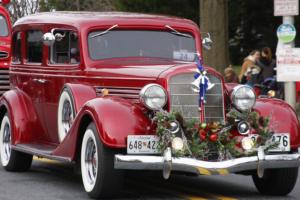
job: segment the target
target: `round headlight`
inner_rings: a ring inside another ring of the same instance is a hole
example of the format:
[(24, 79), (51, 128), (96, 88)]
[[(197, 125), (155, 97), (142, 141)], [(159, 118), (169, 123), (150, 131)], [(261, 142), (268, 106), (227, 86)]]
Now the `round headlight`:
[(256, 97), (254, 92), (251, 87), (244, 85), (239, 85), (234, 88), (232, 94), (231, 93), (231, 98), (232, 102), (236, 108), (242, 111), (250, 110), (254, 105), (256, 101)]
[(164, 107), (167, 101), (167, 96), (165, 90), (160, 85), (156, 84), (149, 84), (142, 88), (142, 89), (140, 93), (140, 98), (144, 105), (150, 109), (153, 110), (158, 110)]

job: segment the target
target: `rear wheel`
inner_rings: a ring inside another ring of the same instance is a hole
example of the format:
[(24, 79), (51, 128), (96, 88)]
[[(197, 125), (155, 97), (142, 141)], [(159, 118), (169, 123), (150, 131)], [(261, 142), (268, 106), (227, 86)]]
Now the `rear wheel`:
[(73, 97), (69, 89), (67, 87), (65, 88), (64, 88), (60, 96), (58, 107), (58, 118), (57, 116), (58, 122), (58, 133), (59, 141), (62, 142), (69, 132), (70, 129), (72, 125), (73, 121), (75, 117), (75, 108), (74, 104)]
[(81, 152), (81, 171), (83, 183), (85, 189), (89, 196), (93, 198), (108, 198), (116, 195), (120, 189), (122, 185), (123, 175), (121, 171), (114, 169), (114, 152), (110, 149), (106, 148), (101, 141), (94, 123), (90, 123), (86, 130), (82, 141)]
[(281, 169), (266, 169), (262, 178), (259, 178), (256, 174), (252, 176), (255, 185), (259, 192), (263, 194), (281, 196), (289, 194), (293, 189), (296, 183), (298, 175), (298, 168), (283, 168)]
[(26, 171), (30, 168), (32, 161), (32, 155), (27, 154), (20, 152), (11, 149), (12, 135), (12, 131), (8, 114), (5, 114), (5, 115), (2, 120), (1, 124), (0, 135), (0, 149), (1, 163), (4, 168), (8, 171)]

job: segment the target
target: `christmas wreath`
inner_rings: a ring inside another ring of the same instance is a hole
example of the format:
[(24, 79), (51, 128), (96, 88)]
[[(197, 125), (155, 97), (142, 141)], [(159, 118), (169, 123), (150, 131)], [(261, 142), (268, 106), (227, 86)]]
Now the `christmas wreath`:
[[(156, 132), (159, 138), (158, 147), (162, 153), (169, 147), (172, 147), (172, 154), (176, 157), (180, 156), (196, 158), (202, 160), (225, 160), (238, 157), (249, 156), (256, 154), (258, 148), (263, 147), (266, 151), (271, 148), (275, 148), (279, 145), (271, 140), (273, 133), (273, 131), (269, 129), (269, 118), (260, 116), (257, 112), (240, 112), (235, 109), (231, 109), (226, 116), (227, 121), (224, 125), (219, 122), (201, 123), (195, 120), (185, 121), (181, 114), (177, 113), (162, 111), (157, 112), (155, 118), (154, 118), (157, 124)], [(240, 134), (231, 134), (237, 130), (238, 122), (243, 121), (249, 124), (251, 131), (255, 136), (249, 141), (251, 137), (245, 136), (237, 136)], [(241, 146), (241, 138), (244, 138), (247, 137), (250, 148), (246, 150)], [(177, 141), (181, 141), (180, 148), (174, 148), (173, 143)]]

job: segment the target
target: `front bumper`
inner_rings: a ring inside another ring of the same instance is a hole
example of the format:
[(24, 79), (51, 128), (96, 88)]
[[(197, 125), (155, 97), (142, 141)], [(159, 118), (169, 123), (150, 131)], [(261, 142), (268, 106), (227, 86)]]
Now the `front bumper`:
[[(300, 167), (300, 153), (296, 153), (294, 154), (287, 154), (267, 155), (259, 154), (256, 156), (237, 158), (229, 160), (216, 162), (206, 161), (199, 160), (191, 158), (173, 158), (168, 161), (172, 163), (171, 164), (172, 171), (178, 171), (192, 173), (202, 175), (212, 175), (216, 174), (223, 175), (231, 173), (244, 172), (242, 171), (275, 168), (279, 168)], [(127, 155), (115, 155), (115, 168), (118, 169), (143, 170), (163, 170), (167, 162), (166, 161), (165, 157), (161, 156), (128, 155)]]

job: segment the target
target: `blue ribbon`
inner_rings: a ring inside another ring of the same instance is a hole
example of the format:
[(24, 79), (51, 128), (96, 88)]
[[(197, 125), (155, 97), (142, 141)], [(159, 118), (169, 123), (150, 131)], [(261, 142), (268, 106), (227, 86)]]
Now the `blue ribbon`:
[(194, 76), (195, 80), (200, 79), (199, 82), (199, 100), (200, 106), (202, 103), (206, 103), (205, 99), (205, 95), (207, 91), (207, 90), (211, 89), (214, 85), (215, 84), (211, 84), (209, 79), (206, 75), (206, 71), (204, 69), (202, 61), (200, 57), (197, 57), (197, 65), (198, 71)]

